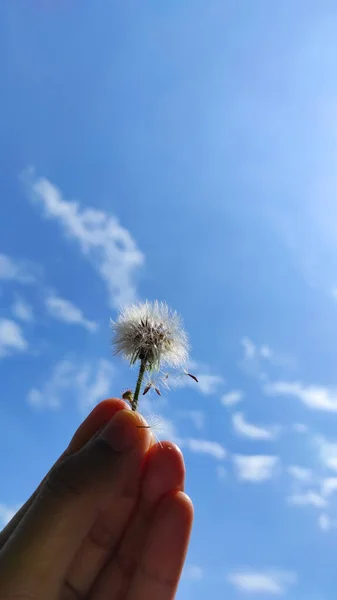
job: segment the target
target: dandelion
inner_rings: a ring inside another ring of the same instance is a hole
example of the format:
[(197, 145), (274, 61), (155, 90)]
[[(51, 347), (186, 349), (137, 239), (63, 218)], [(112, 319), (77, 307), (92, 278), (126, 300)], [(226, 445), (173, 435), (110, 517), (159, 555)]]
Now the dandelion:
[[(138, 362), (140, 363), (138, 379), (131, 402), (132, 410), (136, 410), (143, 380), (146, 372), (152, 373), (160, 371), (162, 365), (175, 368), (181, 368), (187, 363), (189, 347), (186, 334), (184, 330), (180, 316), (174, 311), (170, 310), (166, 303), (156, 301), (152, 303), (147, 301), (144, 303), (140, 303), (122, 308), (116, 321), (110, 321), (114, 336), (113, 343), (116, 355), (121, 355), (133, 365)], [(150, 385), (147, 391), (154, 385)]]

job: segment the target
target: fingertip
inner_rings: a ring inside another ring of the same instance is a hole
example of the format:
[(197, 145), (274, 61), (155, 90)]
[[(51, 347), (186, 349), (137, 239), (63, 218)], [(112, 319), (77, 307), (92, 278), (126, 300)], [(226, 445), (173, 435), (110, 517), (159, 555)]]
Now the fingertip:
[(68, 447), (67, 452), (73, 453), (81, 449), (93, 436), (96, 432), (107, 424), (119, 410), (130, 410), (130, 408), (124, 400), (116, 398), (109, 398), (111, 399), (106, 399), (97, 404), (86, 418), (81, 424), (75, 433)]
[(95, 416), (98, 419), (105, 419), (109, 420), (116, 412), (118, 410), (130, 410), (130, 406), (125, 400), (118, 398), (108, 398), (99, 402), (93, 409), (87, 418)]
[(173, 491), (182, 490), (184, 486), (185, 474), (185, 467), (182, 453), (176, 445), (170, 442), (158, 443), (151, 447), (147, 454), (142, 483), (142, 494), (144, 499), (152, 503), (156, 503), (165, 495)]
[(183, 491), (179, 491), (173, 496), (175, 502), (178, 505), (182, 515), (185, 516), (186, 522), (190, 522), (192, 524), (194, 517), (194, 506), (192, 501), (190, 497)]
[(148, 450), (151, 444), (152, 434), (144, 418), (139, 413), (128, 410), (120, 410), (107, 424), (100, 435), (110, 444), (113, 449), (119, 452), (123, 452), (131, 448), (136, 448), (144, 453)]

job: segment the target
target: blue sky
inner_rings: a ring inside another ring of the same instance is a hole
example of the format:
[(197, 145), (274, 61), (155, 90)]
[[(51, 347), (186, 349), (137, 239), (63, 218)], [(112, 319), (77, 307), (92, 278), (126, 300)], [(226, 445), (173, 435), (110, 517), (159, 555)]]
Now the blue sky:
[(151, 404), (164, 420), (165, 432), (183, 446), (187, 467), (187, 490), (196, 505), (195, 529), (178, 599), (284, 597), (290, 600), (329, 600), (335, 597), (337, 536), (337, 210), (336, 206), (337, 102), (337, 8), (333, 1), (236, 2), (191, 0), (164, 2), (89, 2), (4, 0), (0, 7), (0, 390), (0, 473), (1, 477), (0, 518), (4, 523), (14, 509), (24, 501), (65, 446), (75, 428), (98, 400), (119, 393), (134, 382), (135, 374), (111, 354), (109, 322), (120, 304), (137, 299), (163, 299), (182, 314), (193, 349), (193, 367), (201, 383), (177, 388), (163, 398), (143, 403), (145, 413)]

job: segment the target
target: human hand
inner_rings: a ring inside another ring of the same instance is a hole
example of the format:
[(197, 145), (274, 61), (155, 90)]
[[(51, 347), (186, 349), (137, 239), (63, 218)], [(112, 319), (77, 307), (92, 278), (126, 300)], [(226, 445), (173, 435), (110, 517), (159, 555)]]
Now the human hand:
[(155, 444), (150, 430), (146, 428), (140, 415), (129, 410), (122, 400), (105, 400), (96, 407), (78, 429), (64, 454), (59, 459), (33, 495), (14, 517), (0, 535), (0, 600), (173, 600), (185, 557), (193, 518), (193, 509), (190, 499), (183, 493), (184, 481), (184, 463), (180, 452), (172, 443)]

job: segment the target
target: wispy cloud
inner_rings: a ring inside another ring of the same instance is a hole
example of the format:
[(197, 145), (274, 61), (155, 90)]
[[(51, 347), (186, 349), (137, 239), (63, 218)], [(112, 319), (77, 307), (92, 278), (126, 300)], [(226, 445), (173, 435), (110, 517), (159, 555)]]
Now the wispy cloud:
[(198, 389), (205, 395), (211, 395), (216, 394), (219, 388), (224, 384), (224, 380), (222, 376), (213, 374), (200, 373), (202, 374), (198, 374)]
[(186, 387), (192, 387), (204, 395), (215, 395), (224, 384), (225, 380), (221, 375), (212, 372), (209, 366), (198, 362), (190, 360), (188, 368), (191, 372), (196, 375), (198, 379), (198, 383), (189, 377), (183, 374), (182, 376), (174, 377), (170, 380), (170, 385), (173, 387), (177, 387), (181, 388)]
[(325, 497), (329, 497), (337, 492), (337, 477), (326, 477), (328, 478), (324, 478), (321, 484), (321, 491), (323, 496)]
[(26, 322), (32, 322), (34, 319), (34, 315), (32, 307), (24, 299), (17, 297), (14, 302), (12, 306), (12, 312), (15, 317), (20, 320)]
[(231, 391), (226, 393), (221, 396), (221, 401), (223, 405), (227, 407), (229, 406), (233, 406), (242, 401), (244, 394), (242, 391), (238, 390), (233, 390)]
[(243, 337), (241, 340), (241, 344), (243, 352), (243, 357), (239, 364), (244, 371), (249, 375), (256, 377), (264, 377), (264, 373), (263, 368), (265, 363), (272, 360), (274, 357), (274, 351), (267, 345), (258, 346), (248, 337)]
[(8, 319), (0, 319), (0, 358), (3, 357), (8, 356), (16, 352), (21, 352), (27, 350), (28, 344), (24, 337), (20, 327), (15, 321)]
[(241, 340), (241, 344), (243, 352), (243, 356), (239, 362), (239, 365), (244, 372), (248, 375), (261, 380), (267, 380), (268, 376), (269, 368), (282, 367), (288, 370), (294, 368), (294, 361), (291, 357), (283, 355), (276, 351), (266, 344), (259, 345), (254, 342), (248, 337), (243, 337)]
[(309, 505), (318, 508), (322, 508), (326, 506), (327, 502), (323, 496), (316, 492), (312, 490), (307, 491), (299, 494), (295, 494), (288, 496), (287, 500), (289, 504), (300, 506), (307, 506)]
[(321, 461), (324, 466), (334, 471), (337, 471), (337, 442), (331, 442), (324, 438), (325, 437), (320, 436), (314, 441), (318, 449)]
[(87, 409), (106, 397), (111, 393), (111, 387), (114, 374), (114, 370), (111, 364), (107, 361), (102, 359), (88, 363), (79, 363), (71, 359), (64, 359), (57, 364), (45, 383), (40, 388), (32, 388), (27, 395), (27, 400), (30, 405), (37, 408), (57, 409), (61, 407), (64, 400), (72, 397), (77, 403), (81, 410)]
[(302, 482), (307, 482), (311, 480), (313, 476), (311, 469), (306, 468), (295, 465), (290, 465), (287, 469), (288, 472), (291, 477), (296, 480)]
[(276, 382), (268, 383), (263, 387), (265, 394), (272, 396), (286, 396), (293, 397), (301, 401), (303, 404), (312, 409), (333, 412), (337, 412), (337, 390), (322, 386), (316, 385), (305, 385), (299, 382), (277, 381)]
[(248, 360), (255, 358), (257, 353), (258, 353), (258, 350), (256, 346), (249, 337), (243, 337), (241, 341), (242, 346), (244, 354), (244, 358)]
[(218, 460), (222, 460), (227, 457), (227, 452), (225, 448), (218, 442), (209, 440), (194, 438), (178, 438), (174, 441), (176, 441), (178, 445), (191, 451), (198, 454), (205, 454), (213, 457)]
[(290, 586), (295, 584), (297, 580), (297, 577), (295, 573), (274, 569), (276, 570), (256, 570), (248, 568), (243, 568), (232, 572), (227, 575), (227, 581), (239, 591), (254, 594), (259, 594), (276, 595), (281, 596), (285, 594)]
[(116, 217), (103, 211), (92, 208), (81, 208), (79, 203), (66, 200), (60, 190), (46, 178), (36, 176), (33, 169), (29, 169), (23, 174), (23, 178), (33, 201), (41, 208), (45, 217), (59, 222), (66, 235), (78, 243), (84, 257), (88, 259), (97, 271), (107, 287), (110, 305), (114, 307), (134, 301), (136, 297), (136, 291), (134, 278), (135, 272), (144, 264), (144, 257), (129, 231), (120, 225)]
[(85, 318), (82, 311), (70, 301), (53, 294), (51, 294), (46, 297), (45, 302), (46, 309), (50, 316), (58, 320), (68, 324), (77, 324), (92, 332), (96, 331), (98, 326), (96, 322), (89, 320)]
[(278, 463), (279, 465), (279, 457), (272, 455), (234, 455), (233, 460), (238, 479), (242, 481), (257, 482), (257, 483), (262, 482), (271, 478), (276, 474)]
[(280, 428), (274, 425), (269, 427), (265, 426), (257, 425), (249, 423), (245, 420), (244, 414), (240, 412), (241, 413), (235, 413), (232, 417), (232, 421), (233, 427), (237, 434), (243, 437), (258, 440), (273, 440), (276, 438)]
[(16, 259), (5, 254), (0, 254), (0, 280), (13, 281), (24, 285), (31, 284), (36, 282), (42, 269), (34, 263), (28, 260)]
[(321, 531), (326, 532), (330, 531), (332, 528), (336, 528), (337, 524), (336, 521), (331, 519), (326, 513), (322, 513), (318, 518), (318, 525), (321, 530)]

